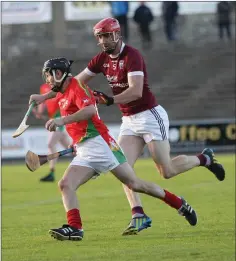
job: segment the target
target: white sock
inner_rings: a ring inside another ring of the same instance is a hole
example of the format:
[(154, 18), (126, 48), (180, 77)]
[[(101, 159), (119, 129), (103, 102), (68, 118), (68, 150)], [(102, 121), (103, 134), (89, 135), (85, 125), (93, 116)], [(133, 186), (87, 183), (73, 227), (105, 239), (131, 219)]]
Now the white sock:
[(205, 154), (203, 154), (206, 158), (206, 162), (205, 166), (209, 166), (211, 164), (211, 160), (209, 156)]
[(144, 215), (145, 214), (135, 213), (136, 214), (132, 215), (132, 219), (135, 218), (143, 217)]

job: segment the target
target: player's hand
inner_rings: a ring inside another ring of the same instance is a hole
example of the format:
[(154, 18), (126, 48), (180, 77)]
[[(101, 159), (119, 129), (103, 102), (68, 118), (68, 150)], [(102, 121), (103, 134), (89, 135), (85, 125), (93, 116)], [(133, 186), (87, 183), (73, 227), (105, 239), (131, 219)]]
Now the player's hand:
[(102, 92), (94, 90), (93, 93), (96, 99), (96, 102), (99, 104), (104, 104), (108, 106), (112, 105), (113, 103), (114, 105), (114, 98), (112, 97), (107, 96), (107, 95)]
[(51, 131), (56, 131), (56, 128), (64, 125), (64, 121), (62, 116), (61, 118), (51, 119), (50, 120), (46, 122), (45, 127), (48, 131), (53, 132)]
[(45, 101), (45, 97), (43, 95), (37, 94), (32, 94), (30, 97), (29, 101), (29, 105), (34, 101), (37, 105)]
[(69, 148), (73, 148), (73, 150), (72, 155), (75, 156), (77, 155), (77, 149), (75, 145), (72, 144), (67, 147)]

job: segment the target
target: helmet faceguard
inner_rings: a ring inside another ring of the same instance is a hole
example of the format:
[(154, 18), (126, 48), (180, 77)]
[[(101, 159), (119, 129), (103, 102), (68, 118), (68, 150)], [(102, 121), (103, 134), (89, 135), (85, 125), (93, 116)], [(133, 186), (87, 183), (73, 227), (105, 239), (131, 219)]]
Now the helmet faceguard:
[[(42, 76), (45, 82), (46, 80), (45, 73), (47, 72), (51, 74), (53, 76), (55, 84), (54, 85), (51, 89), (52, 91), (57, 92), (61, 91), (62, 88), (65, 81), (68, 76), (72, 76), (71, 72), (71, 68), (70, 68), (73, 62), (73, 61), (70, 60), (70, 61), (65, 58), (54, 58), (45, 62), (42, 71)], [(60, 70), (63, 74), (61, 78), (59, 79), (56, 78), (56, 71), (59, 70)]]
[[(113, 18), (105, 18), (96, 24), (93, 29), (94, 34), (96, 38), (97, 39), (98, 39), (100, 35), (104, 35), (107, 34), (109, 35), (111, 39), (110, 43), (116, 43), (111, 47), (107, 48), (103, 48), (103, 52), (104, 51), (110, 54), (114, 51), (116, 47), (118, 42), (121, 38), (120, 33), (120, 26), (118, 20)], [(101, 43), (98, 43), (98, 45), (101, 45)]]

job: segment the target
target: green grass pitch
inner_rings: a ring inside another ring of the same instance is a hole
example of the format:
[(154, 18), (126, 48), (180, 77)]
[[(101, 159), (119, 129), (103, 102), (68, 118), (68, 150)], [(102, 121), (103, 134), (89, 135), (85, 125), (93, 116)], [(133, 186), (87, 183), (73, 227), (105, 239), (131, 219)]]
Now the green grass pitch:
[[(106, 174), (95, 180), (91, 180), (78, 191), (85, 234), (84, 240), (80, 242), (66, 241), (57, 241), (48, 235), (48, 229), (58, 227), (66, 223), (66, 216), (61, 201), (60, 193), (57, 187), (57, 183), (49, 184), (42, 184), (38, 181), (41, 176), (47, 174), (48, 165), (44, 166), (32, 174), (24, 165), (2, 166), (2, 261), (116, 261), (190, 261), (194, 260), (201, 261), (235, 261), (235, 155), (226, 155), (218, 157), (226, 169), (226, 179), (222, 182), (217, 181), (213, 174), (204, 168), (200, 167), (166, 181), (157, 173), (152, 160), (140, 159), (135, 166), (138, 177), (154, 182), (178, 195), (184, 196), (197, 212), (199, 221), (196, 227), (191, 227), (176, 211), (157, 199), (142, 195), (142, 201), (146, 212), (153, 220), (153, 226), (136, 236), (122, 237), (121, 233), (129, 221), (131, 216), (130, 209), (121, 185), (111, 174)], [(58, 180), (67, 166), (67, 162), (62, 161), (57, 164), (56, 175)]]

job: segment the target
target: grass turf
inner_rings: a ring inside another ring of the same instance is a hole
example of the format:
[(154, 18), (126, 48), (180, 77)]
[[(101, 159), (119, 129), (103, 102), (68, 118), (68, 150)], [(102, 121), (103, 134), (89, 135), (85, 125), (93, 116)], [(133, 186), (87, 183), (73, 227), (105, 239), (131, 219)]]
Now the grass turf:
[[(29, 172), (25, 165), (2, 166), (2, 261), (74, 261), (78, 260), (83, 261), (91, 260), (102, 261), (189, 261), (193, 260), (202, 261), (235, 261), (235, 155), (224, 155), (219, 158), (226, 170), (226, 179), (222, 182), (217, 181), (213, 174), (203, 167), (196, 168), (184, 174), (169, 180), (163, 180), (157, 172), (151, 160), (139, 160), (135, 166), (138, 177), (155, 182), (161, 186), (178, 195), (184, 196), (197, 212), (199, 220), (197, 227), (191, 227), (176, 211), (157, 199), (142, 195), (142, 201), (146, 212), (153, 220), (152, 228), (142, 231), (139, 235), (124, 237), (120, 235), (127, 225), (131, 216), (129, 206), (120, 183), (110, 173), (89, 182), (80, 189), (77, 194), (80, 201), (85, 236), (82, 242), (64, 241), (57, 241), (49, 236), (48, 228), (56, 228), (66, 223), (66, 216), (61, 201), (60, 193), (56, 184), (43, 184), (38, 181), (40, 177), (46, 174), (49, 166), (44, 166), (34, 173)], [(58, 180), (67, 166), (67, 162), (59, 162), (56, 167), (56, 174)]]

